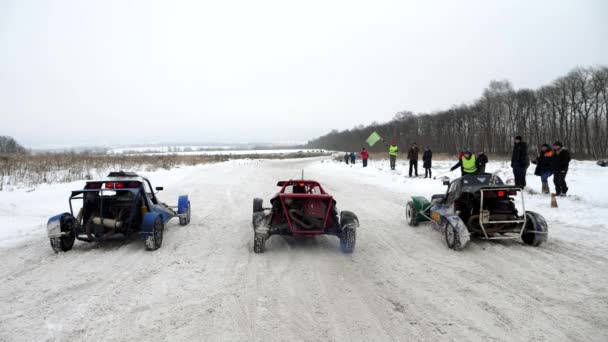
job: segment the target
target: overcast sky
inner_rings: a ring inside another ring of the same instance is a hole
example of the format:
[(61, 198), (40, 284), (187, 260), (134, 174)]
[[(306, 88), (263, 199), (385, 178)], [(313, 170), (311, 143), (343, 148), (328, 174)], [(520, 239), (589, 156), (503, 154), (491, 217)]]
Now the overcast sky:
[(0, 135), (11, 135), (27, 146), (118, 144), (148, 142), (239, 142), (304, 141), (334, 129), (343, 129), (376, 121), (389, 121), (397, 111), (429, 112), (476, 99), (491, 79), (509, 78), (516, 87), (539, 87), (577, 66), (608, 65), (608, 1), (559, 0), (529, 1), (351, 1), (261, 1), (143, 1), (54, 1), (0, 0)]

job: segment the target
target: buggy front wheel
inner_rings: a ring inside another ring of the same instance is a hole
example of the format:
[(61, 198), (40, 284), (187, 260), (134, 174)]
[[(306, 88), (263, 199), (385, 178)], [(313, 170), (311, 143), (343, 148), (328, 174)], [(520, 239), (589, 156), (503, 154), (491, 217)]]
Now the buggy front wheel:
[(348, 254), (353, 252), (355, 248), (356, 240), (356, 231), (354, 228), (350, 227), (344, 227), (339, 237), (340, 239), (340, 245), (342, 252)]
[(253, 249), (256, 254), (264, 253), (265, 249), (266, 236), (262, 234), (254, 233), (254, 244)]
[(188, 225), (190, 223), (191, 219), (191, 205), (189, 200), (187, 204), (186, 216), (184, 217), (179, 216), (179, 224), (182, 226)]
[(417, 210), (413, 202), (414, 201), (409, 201), (406, 206), (405, 215), (406, 213), (406, 218), (407, 222), (410, 227), (414, 227), (418, 226), (417, 216), (418, 214)]
[(75, 240), (75, 236), (73, 230), (75, 223), (74, 217), (68, 214), (64, 214), (61, 219), (60, 223), (61, 231), (63, 234), (62, 236), (50, 238), (50, 243), (52, 248), (55, 253), (64, 252), (71, 250), (74, 244)]

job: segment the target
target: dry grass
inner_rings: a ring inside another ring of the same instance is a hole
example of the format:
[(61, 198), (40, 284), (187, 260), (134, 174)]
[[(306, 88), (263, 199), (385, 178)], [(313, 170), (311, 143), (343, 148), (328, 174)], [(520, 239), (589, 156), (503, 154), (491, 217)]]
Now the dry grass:
[(31, 186), (44, 183), (68, 182), (86, 179), (93, 179), (104, 175), (110, 171), (121, 170), (139, 170), (152, 171), (160, 169), (169, 169), (180, 166), (195, 165), (227, 161), (233, 159), (272, 159), (305, 158), (326, 155), (322, 152), (299, 152), (290, 154), (238, 155), (114, 155), (69, 153), (0, 155), (0, 191), (4, 189), (5, 185), (18, 186)]

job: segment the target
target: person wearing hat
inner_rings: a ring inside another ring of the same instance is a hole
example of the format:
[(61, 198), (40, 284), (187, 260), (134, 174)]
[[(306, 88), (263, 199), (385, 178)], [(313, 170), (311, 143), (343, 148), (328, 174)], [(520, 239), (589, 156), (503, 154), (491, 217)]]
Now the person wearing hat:
[(479, 173), (485, 173), (486, 164), (489, 162), (487, 155), (483, 151), (479, 153), (478, 153), (476, 158), (479, 166)]
[(426, 146), (422, 159), (423, 159), (423, 167), (425, 170), (425, 177), (423, 178), (431, 178), (432, 176), (432, 169), (431, 171), (432, 165), (432, 152), (429, 146)]
[(548, 183), (548, 178), (552, 176), (553, 172), (551, 166), (554, 153), (551, 148), (548, 144), (543, 144), (540, 150), (539, 155), (532, 163), (536, 165), (535, 171), (535, 175), (541, 177), (542, 189), (542, 193), (548, 194), (550, 191)]
[(526, 172), (528, 167), (530, 163), (528, 155), (527, 143), (523, 141), (521, 136), (516, 136), (514, 139), (511, 167), (512, 167), (515, 180), (515, 185), (524, 189), (526, 185)]
[(461, 175), (463, 176), (471, 174), (476, 174), (479, 169), (479, 165), (477, 160), (474, 154), (472, 154), (470, 150), (465, 150), (463, 156), (459, 161), (459, 162), (452, 167), (451, 170), (452, 171), (456, 170), (457, 168), (461, 168)]
[(554, 182), (556, 190), (556, 194), (559, 196), (566, 196), (568, 189), (566, 181), (566, 177), (571, 159), (571, 156), (569, 151), (563, 148), (563, 144), (559, 141), (556, 141), (553, 145), (553, 150), (554, 154), (551, 161), (551, 169), (553, 173), (554, 177)]
[(362, 162), (364, 168), (367, 167), (368, 162), (369, 154), (365, 147), (363, 147), (361, 152), (361, 156)]
[(389, 152), (390, 164), (391, 170), (395, 170), (396, 166), (396, 161), (399, 149), (397, 145), (397, 140), (393, 139), (390, 146), (389, 147)]
[(407, 156), (409, 160), (409, 177), (412, 177), (412, 172), (414, 168), (415, 171), (415, 176), (418, 177), (418, 167), (419, 149), (417, 145), (417, 143), (413, 143), (409, 150), (408, 149), (408, 154)]

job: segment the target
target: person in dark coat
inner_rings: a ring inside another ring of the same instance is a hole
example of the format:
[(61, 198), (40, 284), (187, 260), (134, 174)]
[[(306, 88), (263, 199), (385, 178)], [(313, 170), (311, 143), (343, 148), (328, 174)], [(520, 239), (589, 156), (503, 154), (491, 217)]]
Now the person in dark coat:
[(351, 164), (353, 164), (353, 166), (356, 162), (356, 154), (355, 152), (351, 152), (350, 157)]
[(347, 165), (349, 164), (350, 155), (347, 151), (344, 156), (344, 159)]
[(431, 169), (432, 165), (432, 152), (429, 146), (427, 146), (423, 154), (423, 166), (425, 170), (425, 177), (423, 178), (430, 178), (432, 177), (432, 173)]
[(568, 189), (566, 181), (566, 177), (571, 159), (571, 156), (569, 151), (563, 148), (563, 144), (559, 141), (556, 141), (553, 145), (553, 150), (554, 154), (551, 160), (551, 169), (553, 173), (555, 187), (556, 189), (556, 194), (559, 196), (566, 196)]
[(488, 159), (487, 155), (483, 152), (479, 152), (477, 156), (477, 161), (479, 169), (478, 172), (481, 173), (485, 173), (486, 171), (486, 164), (488, 163)]
[(413, 143), (411, 147), (408, 151), (408, 155), (407, 156), (409, 160), (409, 177), (412, 177), (412, 171), (414, 168), (415, 172), (415, 176), (418, 177), (418, 173), (417, 169), (419, 153), (419, 149), (416, 143)]
[(523, 141), (521, 136), (516, 136), (514, 140), (511, 167), (512, 167), (515, 179), (515, 185), (524, 189), (526, 185), (526, 173), (530, 163), (528, 155), (527, 143)]
[(369, 154), (365, 147), (363, 149), (362, 147), (361, 155), (362, 163), (364, 168), (367, 167), (368, 160), (369, 156)]
[(553, 173), (551, 168), (552, 160), (554, 153), (550, 146), (547, 144), (542, 144), (539, 154), (536, 159), (531, 162), (536, 165), (535, 171), (535, 175), (541, 177), (542, 189), (542, 193), (550, 193), (548, 182), (548, 178), (551, 177)]

